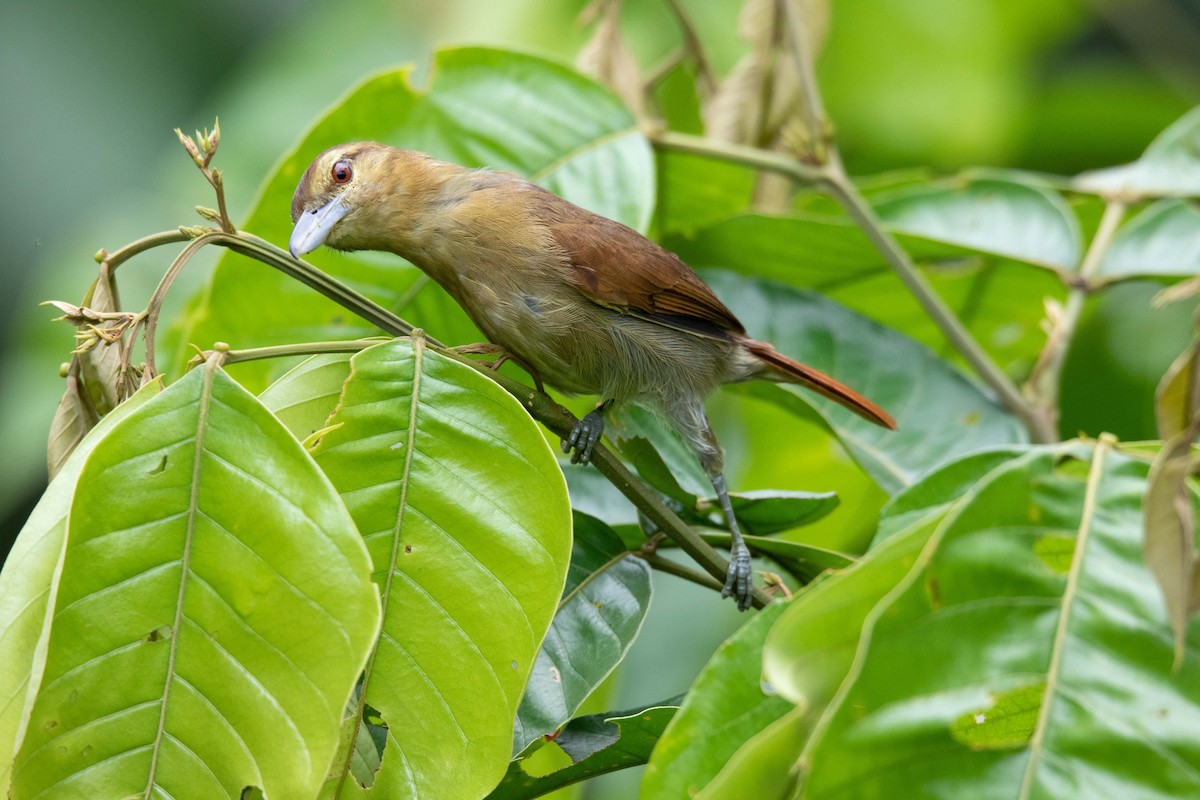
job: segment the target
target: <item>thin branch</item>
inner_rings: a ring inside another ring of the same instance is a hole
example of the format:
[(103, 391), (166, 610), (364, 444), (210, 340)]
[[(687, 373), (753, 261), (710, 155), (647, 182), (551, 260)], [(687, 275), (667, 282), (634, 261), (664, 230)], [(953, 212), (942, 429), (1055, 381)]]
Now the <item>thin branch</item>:
[(815, 76), (815, 60), (810, 51), (811, 39), (801, 6), (801, 0), (784, 0), (784, 10), (787, 26), (792, 43), (791, 51), (800, 80), (800, 91), (804, 105), (805, 125), (814, 146), (812, 154), (817, 163), (829, 163), (830, 159), (838, 159), (836, 145), (833, 140), (831, 126), (825, 113), (818, 83)]
[(655, 554), (645, 554), (634, 551), (634, 555), (644, 560), (654, 569), (683, 579), (693, 583), (720, 592), (723, 588), (723, 584), (706, 574), (702, 574), (666, 557)]
[(149, 301), (140, 321), (144, 326), (145, 356), (145, 369), (143, 375), (143, 384), (158, 376), (155, 360), (155, 340), (159, 314), (170, 288), (190, 259), (207, 244), (214, 241), (215, 234), (204, 234), (192, 240), (174, 260), (160, 281)]
[(755, 169), (764, 170), (787, 176), (801, 183), (816, 184), (829, 180), (826, 168), (808, 165), (790, 156), (756, 147), (723, 142), (702, 137), (673, 132), (663, 132), (650, 136), (652, 143), (661, 150), (667, 150), (708, 157), (740, 164)]
[(717, 90), (717, 80), (705, 53), (701, 41), (689, 16), (678, 0), (667, 0), (667, 5), (676, 19), (680, 29), (685, 50), (693, 55), (696, 64), (698, 76), (705, 92), (710, 96)]
[(189, 367), (208, 360), (214, 352), (222, 352), (225, 364), (284, 357), (309, 356), (324, 354), (355, 353), (384, 341), (380, 338), (365, 338), (353, 340), (313, 342), (244, 349), (238, 350), (220, 348), (216, 346), (211, 350), (200, 352), (189, 362)]
[(1068, 294), (1067, 301), (1060, 317), (1054, 324), (1030, 378), (1031, 392), (1049, 426), (1057, 432), (1061, 377), (1067, 351), (1076, 331), (1087, 298), (1091, 290), (1091, 282), (1101, 263), (1127, 210), (1124, 200), (1109, 199), (1096, 232), (1084, 256)]
[(110, 254), (102, 250), (97, 255), (97, 261), (107, 261), (110, 269), (114, 270), (123, 262), (145, 251), (164, 245), (189, 241), (194, 237), (176, 229), (150, 235), (137, 240), (125, 246)]

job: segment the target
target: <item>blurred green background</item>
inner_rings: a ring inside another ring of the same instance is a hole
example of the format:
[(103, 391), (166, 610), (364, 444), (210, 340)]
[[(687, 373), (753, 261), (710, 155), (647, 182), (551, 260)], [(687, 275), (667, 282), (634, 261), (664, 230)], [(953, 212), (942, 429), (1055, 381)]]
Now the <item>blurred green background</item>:
[[(414, 63), (418, 85), (434, 47), (492, 43), (571, 61), (589, 34), (577, 21), (586, 0), (390, 0), (332, 3), (309, 0), (210, 0), (202, 4), (124, 0), (6, 0), (0, 7), (0, 147), (4, 168), (0, 270), (6, 287), (0, 335), (0, 555), (45, 486), (44, 442), (62, 384), (57, 368), (68, 356), (73, 333), (40, 300), (80, 300), (95, 272), (91, 254), (152, 232), (199, 222), (191, 207), (212, 204), (211, 193), (180, 150), (171, 129), (207, 127), (219, 114), (224, 139), (216, 164), (225, 171), (232, 215), (242, 217), (270, 166), (320, 112), (368, 72), (403, 63)], [(860, 0), (832, 3), (832, 23), (819, 68), (826, 99), (852, 174), (915, 166), (950, 172), (971, 165), (1008, 166), (1066, 174), (1134, 159), (1160, 130), (1200, 101), (1200, 0)], [(1064, 429), (1153, 437), (1151, 393), (1159, 375), (1188, 337), (1187, 309), (1150, 312), (1155, 285), (1132, 283), (1089, 307), (1066, 372)], [(665, 698), (682, 690), (737, 619), (732, 606), (663, 578), (653, 616), (610, 700), (613, 708)], [(715, 399), (717, 415), (743, 423), (719, 429), (731, 453), (734, 486), (756, 483), (747, 453), (810, 430), (756, 406), (752, 425), (736, 412), (752, 401), (724, 396)], [(661, 0), (627, 0), (623, 20), (642, 65), (650, 65), (676, 46), (678, 31)], [(721, 73), (744, 52), (735, 32), (741, 0), (683, 0)], [(126, 307), (139, 306), (167, 265), (156, 253), (121, 268)], [(843, 503), (879, 504), (882, 496), (863, 482), (843, 492)], [(710, 626), (664, 624), (684, 612), (691, 621), (710, 613)], [(209, 259), (190, 266), (184, 280), (198, 286)], [(628, 790), (628, 777), (609, 781), (609, 792)]]

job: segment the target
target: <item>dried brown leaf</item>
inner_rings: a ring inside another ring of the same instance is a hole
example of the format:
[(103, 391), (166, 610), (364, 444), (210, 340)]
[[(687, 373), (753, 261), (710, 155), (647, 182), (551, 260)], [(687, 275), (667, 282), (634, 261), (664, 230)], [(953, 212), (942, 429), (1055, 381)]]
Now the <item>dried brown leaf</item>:
[(1197, 410), (1196, 384), (1197, 380), (1196, 365), (1200, 343), (1194, 343), (1172, 363), (1158, 385), (1156, 395), (1155, 411), (1160, 438), (1168, 440), (1178, 435), (1190, 426)]
[(575, 64), (580, 71), (613, 88), (635, 116), (642, 117), (644, 109), (644, 84), (639, 64), (627, 44), (620, 27), (620, 13), (623, 4), (622, 0), (599, 0), (584, 10), (583, 17), (588, 19), (598, 17), (598, 22), (591, 38), (581, 50)]
[(1189, 614), (1197, 608), (1200, 598), (1197, 594), (1197, 574), (1200, 564), (1195, 546), (1195, 511), (1193, 495), (1188, 479), (1200, 466), (1200, 461), (1191, 456), (1193, 440), (1197, 432), (1196, 427), (1189, 427), (1166, 443), (1150, 469), (1144, 501), (1145, 533), (1143, 548), (1144, 560), (1163, 592), (1170, 624), (1176, 635), (1176, 664), (1181, 663), (1186, 639)]
[(67, 387), (61, 399), (50, 428), (47, 449), (47, 463), (49, 479), (53, 478), (82, 439), (95, 425), (99, 418), (91, 404), (84, 394), (78, 378), (73, 372), (66, 376)]
[[(739, 33), (751, 46), (750, 51), (736, 64), (704, 109), (703, 115), (708, 135), (719, 140), (802, 153), (821, 133), (798, 129), (808, 127), (802, 117), (803, 86), (795, 55), (791, 52), (783, 0), (749, 0), (743, 7), (739, 22)], [(808, 41), (807, 50), (810, 57), (815, 58), (828, 31), (828, 0), (798, 0), (803, 29)]]
[[(122, 349), (117, 343), (126, 328), (118, 321), (112, 329), (113, 335), (105, 335), (107, 329), (96, 330), (101, 342), (79, 356), (79, 375), (94, 407), (100, 415), (109, 413), (126, 395), (122, 387)], [(119, 312), (119, 295), (114, 278), (107, 264), (100, 265), (100, 274), (85, 299), (85, 305), (93, 311), (106, 314)]]

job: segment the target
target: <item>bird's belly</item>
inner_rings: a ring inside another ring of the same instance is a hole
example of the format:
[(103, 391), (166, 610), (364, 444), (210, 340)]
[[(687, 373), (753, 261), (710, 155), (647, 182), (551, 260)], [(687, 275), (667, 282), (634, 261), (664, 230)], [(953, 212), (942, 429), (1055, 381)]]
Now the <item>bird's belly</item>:
[(680, 395), (705, 395), (723, 380), (732, 349), (731, 344), (703, 338), (586, 302), (558, 304), (525, 296), (514, 302), (496, 304), (478, 323), (486, 335), (534, 370), (545, 383), (567, 393), (599, 395), (607, 399), (668, 401)]

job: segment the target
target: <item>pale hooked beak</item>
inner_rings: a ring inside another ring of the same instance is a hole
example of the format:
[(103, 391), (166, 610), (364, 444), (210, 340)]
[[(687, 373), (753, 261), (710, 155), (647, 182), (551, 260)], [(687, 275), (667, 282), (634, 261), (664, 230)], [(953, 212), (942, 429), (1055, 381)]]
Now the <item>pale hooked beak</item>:
[(350, 212), (351, 208), (343, 203), (340, 195), (324, 205), (314, 210), (305, 210), (297, 220), (289, 241), (289, 249), (292, 255), (297, 258), (314, 250), (323, 244), (334, 225)]

